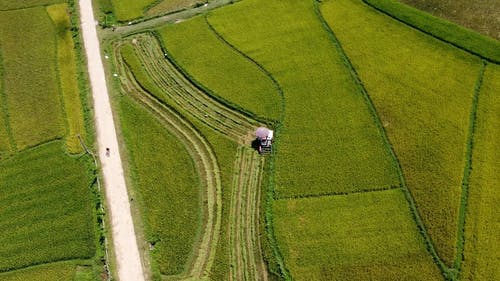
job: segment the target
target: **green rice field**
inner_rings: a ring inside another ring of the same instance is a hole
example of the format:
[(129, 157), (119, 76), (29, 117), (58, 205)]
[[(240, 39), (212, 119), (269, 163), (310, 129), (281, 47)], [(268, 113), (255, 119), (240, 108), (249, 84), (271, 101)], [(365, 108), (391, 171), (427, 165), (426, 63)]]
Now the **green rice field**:
[(90, 155), (82, 154), (83, 149), (76, 135), (80, 135), (84, 141), (88, 141), (85, 119), (83, 97), (80, 89), (78, 71), (79, 48), (75, 46), (70, 15), (70, 4), (63, 1), (0, 1), (0, 201), (0, 245), (0, 280), (76, 280), (87, 281), (94, 280), (101, 274), (98, 235), (98, 227), (95, 208), (100, 204), (95, 189), (95, 166)]
[[(365, 5), (361, 1), (342, 0), (326, 2), (322, 8), (326, 19), (338, 37), (364, 84), (376, 107), (400, 162), (408, 186), (414, 197), (425, 224), (441, 256), (450, 266), (454, 258), (457, 233), (457, 221), (460, 199), (469, 116), (475, 84), (479, 76), (480, 60), (433, 38), (415, 31), (396, 21), (381, 14)], [(343, 25), (334, 24), (342, 18)]]
[[(500, 66), (496, 63), (496, 41), (415, 10), (407, 10), (393, 0), (337, 0), (311, 1), (244, 0), (214, 10), (209, 4), (201, 15), (193, 16), (198, 10), (168, 14), (178, 4), (187, 10), (195, 1), (101, 1), (121, 25), (102, 32), (118, 119), (134, 212), (148, 275), (152, 280), (490, 280), (499, 280), (497, 234), (500, 223), (496, 212), (498, 173), (498, 136)], [(255, 149), (255, 129), (261, 125), (273, 129), (275, 136), (271, 154), (259, 155)], [(2, 140), (8, 152), (15, 134)]]
[(399, 190), (387, 190), (346, 195), (288, 200), (277, 200), (274, 204), (274, 212), (277, 237), (283, 247), (283, 253), (288, 269), (295, 280), (441, 280), (439, 269), (434, 265), (412, 220), (403, 193)]

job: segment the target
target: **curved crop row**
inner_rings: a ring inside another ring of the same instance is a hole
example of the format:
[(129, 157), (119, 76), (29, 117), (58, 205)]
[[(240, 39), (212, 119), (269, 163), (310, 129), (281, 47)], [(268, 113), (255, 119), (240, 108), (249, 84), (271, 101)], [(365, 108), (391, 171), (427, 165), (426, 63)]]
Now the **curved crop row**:
[(132, 37), (132, 41), (138, 57), (151, 80), (160, 88), (165, 96), (159, 96), (158, 98), (163, 100), (167, 99), (174, 102), (178, 106), (194, 117), (215, 130), (222, 133), (227, 136), (240, 142), (248, 141), (251, 133), (255, 127), (259, 126), (258, 122), (240, 113), (230, 109), (210, 97), (197, 88), (179, 73), (171, 63), (167, 60), (157, 40), (154, 36), (146, 34), (143, 34)]
[(215, 255), (221, 224), (221, 216), (222, 204), (221, 193), (220, 172), (215, 155), (209, 144), (197, 130), (177, 113), (163, 104), (157, 99), (144, 90), (136, 83), (131, 73), (122, 64), (121, 70), (127, 73), (128, 80), (123, 85), (127, 93), (136, 93), (132, 97), (152, 111), (166, 126), (176, 136), (185, 143), (191, 154), (195, 159), (207, 190), (206, 194), (204, 198), (206, 202), (206, 219), (203, 232), (193, 261), (184, 275), (188, 277), (202, 278), (210, 269)]
[[(216, 101), (193, 85), (166, 60), (156, 38), (148, 34), (140, 34), (132, 37), (130, 43), (122, 42), (115, 45), (115, 52), (117, 56), (117, 66), (121, 73), (123, 89), (155, 114), (173, 134), (183, 141), (198, 165), (207, 188), (208, 219), (205, 223), (200, 244), (196, 246), (195, 257), (183, 274), (174, 278), (202, 278), (209, 275), (214, 258), (219, 233), (221, 229), (221, 219), (222, 207), (220, 173), (215, 155), (207, 141), (181, 114), (187, 114), (219, 132), (240, 143), (248, 143), (249, 138), (258, 122)], [(234, 165), (234, 170), (229, 222), (229, 233), (231, 248), (230, 258), (231, 268), (231, 279), (236, 280), (267, 280), (266, 270), (260, 249), (259, 231), (259, 213), (261, 177), (264, 159), (248, 146), (242, 144), (239, 149), (239, 153)], [(146, 77), (135, 77), (134, 68), (140, 65), (145, 71)], [(124, 45), (132, 48), (134, 56), (120, 52)]]

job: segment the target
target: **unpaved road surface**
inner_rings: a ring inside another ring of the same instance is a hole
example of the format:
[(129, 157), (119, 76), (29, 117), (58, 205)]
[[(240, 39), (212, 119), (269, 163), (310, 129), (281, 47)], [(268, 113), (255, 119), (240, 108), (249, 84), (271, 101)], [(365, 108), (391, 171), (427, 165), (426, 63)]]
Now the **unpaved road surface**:
[[(96, 22), (94, 18), (91, 0), (80, 0), (81, 26), (83, 36), (94, 103), (95, 121), (96, 126), (99, 155), (101, 161), (104, 181), (107, 204), (110, 214), (114, 250), (116, 259), (119, 281), (141, 281), (145, 280), (132, 219), (128, 195), (124, 177), (110, 101), (106, 84), (96, 27)], [(106, 148), (110, 148), (110, 155), (106, 155)]]

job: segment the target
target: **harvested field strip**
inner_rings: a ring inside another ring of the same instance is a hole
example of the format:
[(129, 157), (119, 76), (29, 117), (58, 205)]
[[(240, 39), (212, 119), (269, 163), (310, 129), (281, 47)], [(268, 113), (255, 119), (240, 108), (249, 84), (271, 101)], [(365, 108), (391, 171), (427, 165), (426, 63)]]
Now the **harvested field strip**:
[(482, 63), (480, 59), (450, 45), (411, 28), (381, 13), (360, 1), (350, 0), (325, 1), (320, 7), (325, 19), (337, 37), (350, 60), (378, 112), (384, 128), (400, 163), (404, 178), (427, 231), (439, 256), (448, 267), (452, 267), (456, 253), (457, 234), (461, 192), (461, 183), (464, 170), (470, 110), (473, 100), (474, 88)]
[(238, 149), (237, 161), (235, 162), (232, 193), (231, 200), (229, 226), (230, 230), (229, 235), (231, 254), (231, 272), (229, 280), (267, 280), (267, 274), (260, 250), (259, 233), (259, 217), (258, 219), (261, 191), (261, 176), (264, 159), (253, 149), (241, 145)]
[(245, 110), (251, 114), (270, 119), (278, 120), (283, 112), (283, 105), (281, 101), (280, 89), (270, 75), (260, 66), (243, 53), (233, 47), (213, 29), (202, 15), (180, 24), (168, 25), (158, 30), (165, 50), (167, 50), (169, 57), (189, 76), (192, 81), (194, 76), (196, 82), (215, 95), (239, 110)]
[[(118, 67), (121, 71), (121, 76), (126, 78), (122, 84), (126, 92), (131, 93), (141, 92), (137, 96), (142, 102), (151, 107), (151, 103), (158, 105), (165, 103), (173, 106), (220, 133), (224, 132), (236, 141), (248, 143), (248, 137), (259, 123), (217, 102), (190, 84), (188, 80), (179, 77), (180, 73), (174, 72), (173, 65), (151, 65), (152, 70), (147, 71), (147, 67), (139, 70), (140, 66), (149, 62), (148, 58), (157, 57), (163, 61), (161, 49), (159, 54), (144, 52), (156, 46), (149, 45), (147, 41), (158, 42), (154, 38), (143, 35), (137, 35), (132, 38), (132, 43), (123, 42), (115, 47), (118, 58)], [(261, 176), (263, 165), (263, 159), (252, 148), (240, 146), (241, 155), (235, 163), (235, 167), (243, 167), (247, 171), (235, 169), (235, 174), (233, 180), (234, 193), (231, 199), (229, 230), (229, 241), (231, 245), (230, 264), (236, 265), (229, 274), (236, 280), (244, 279), (249, 280), (267, 280), (266, 270), (260, 250), (259, 231), (259, 215)], [(202, 277), (210, 272), (210, 265), (203, 268), (203, 263), (195, 261), (193, 267), (180, 276), (174, 278)], [(171, 114), (176, 114), (165, 105), (153, 111), (160, 116), (167, 108)], [(140, 74), (146, 70), (152, 77), (152, 81)], [(190, 90), (197, 93), (196, 98), (186, 91)], [(202, 243), (198, 250), (202, 252), (206, 251)], [(161, 73), (163, 77), (159, 76), (152, 73)], [(144, 97), (148, 97), (148, 102), (144, 102)], [(181, 139), (186, 137), (177, 133)], [(207, 119), (214, 120), (207, 123)]]
[(92, 204), (89, 189), (93, 176), (89, 171), (90, 162), (87, 156), (72, 158), (64, 154), (62, 142), (56, 141), (27, 150), (0, 162), (0, 204), (4, 210), (0, 213), (1, 230), (0, 237), (0, 257), (0, 272), (27, 267), (33, 265), (71, 259), (84, 259), (92, 257), (95, 252), (95, 240)]
[[(128, 74), (129, 80), (122, 84), (125, 88), (125, 91), (150, 110), (164, 123), (171, 133), (177, 136), (179, 140), (185, 142), (187, 148), (192, 150), (191, 155), (197, 164), (206, 185), (206, 194), (203, 199), (206, 200), (205, 213), (206, 220), (197, 249), (195, 250), (193, 262), (188, 267), (183, 275), (187, 278), (202, 278), (209, 272), (213, 262), (219, 237), (221, 222), (221, 214), (222, 208), (220, 174), (216, 158), (210, 146), (200, 133), (190, 124), (175, 112), (160, 101), (142, 89), (135, 81), (132, 75)], [(124, 67), (122, 71), (127, 71)]]
[(80, 135), (84, 140), (86, 135), (79, 87), (78, 87), (75, 49), (71, 31), (70, 32), (71, 24), (68, 15), (68, 4), (63, 4), (48, 6), (46, 9), (55, 26), (57, 37), (57, 52), (58, 70), (60, 83), (68, 129), (66, 136), (66, 142), (68, 151), (73, 154), (82, 153), (83, 149), (79, 142), (77, 135)]
[(498, 93), (500, 92), (500, 65), (487, 64), (484, 75), (478, 99), (476, 122), (473, 139), (472, 168), (469, 180), (469, 184), (465, 222), (465, 233), (463, 259), (463, 264), (459, 276), (459, 280), (500, 280), (500, 235), (500, 212), (498, 206), (500, 199), (500, 156), (499, 148), (500, 144), (500, 101)]
[[(134, 53), (143, 67), (143, 71), (151, 78), (151, 83), (157, 87), (156, 91), (148, 90), (159, 99), (165, 102), (171, 101), (175, 103), (177, 108), (180, 108), (187, 113), (217, 131), (239, 142), (245, 142), (249, 140), (249, 136), (253, 133), (253, 129), (259, 126), (259, 123), (248, 117), (238, 112), (229, 109), (198, 89), (179, 73), (171, 63), (165, 59), (157, 39), (151, 35), (141, 34), (129, 39), (135, 42), (129, 45), (134, 47)], [(134, 67), (135, 61), (129, 56), (124, 58), (129, 67)], [(150, 84), (145, 81), (137, 81), (142, 85)]]
[[(6, 100), (10, 125), (17, 149), (21, 150), (53, 139), (60, 138), (64, 135), (64, 122), (57, 71), (56, 39), (54, 26), (44, 7), (0, 12), (0, 45), (2, 46), (3, 76), (4, 83), (3, 88)], [(20, 26), (24, 26), (22, 32), (18, 31)]]

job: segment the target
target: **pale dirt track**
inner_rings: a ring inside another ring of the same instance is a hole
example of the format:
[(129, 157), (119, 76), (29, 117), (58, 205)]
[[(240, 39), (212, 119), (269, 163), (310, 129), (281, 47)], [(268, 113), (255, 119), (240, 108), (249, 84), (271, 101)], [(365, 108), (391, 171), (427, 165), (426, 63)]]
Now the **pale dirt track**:
[[(104, 181), (107, 204), (110, 214), (114, 253), (116, 258), (118, 277), (120, 281), (141, 281), (145, 280), (130, 209), (129, 199), (125, 182), (113, 117), (104, 72), (93, 12), (91, 0), (80, 0), (81, 27), (83, 36), (94, 103), (94, 109), (99, 155), (101, 162)], [(110, 148), (110, 156), (106, 157), (106, 148)]]

